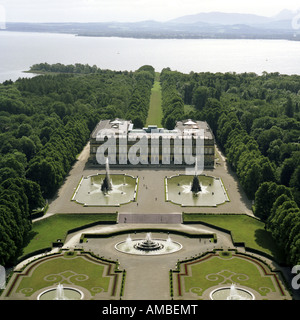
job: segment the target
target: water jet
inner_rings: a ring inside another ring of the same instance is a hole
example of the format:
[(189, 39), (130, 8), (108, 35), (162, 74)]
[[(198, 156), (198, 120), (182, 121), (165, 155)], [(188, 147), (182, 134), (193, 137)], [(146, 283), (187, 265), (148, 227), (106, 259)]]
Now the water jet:
[(233, 284), (229, 287), (224, 287), (213, 290), (210, 294), (211, 301), (212, 300), (255, 300), (255, 296), (249, 291), (243, 288), (239, 288), (234, 284)]
[(66, 287), (62, 284), (59, 283), (55, 288), (48, 289), (44, 291), (38, 295), (37, 300), (82, 300), (84, 296), (84, 295), (80, 290), (70, 287)]
[(129, 235), (126, 240), (120, 242), (115, 245), (115, 249), (121, 252), (126, 253), (137, 255), (156, 255), (167, 254), (172, 253), (178, 251), (182, 248), (181, 244), (177, 242), (172, 240), (170, 236), (166, 239), (153, 239), (150, 232), (146, 234), (145, 239), (132, 239)]

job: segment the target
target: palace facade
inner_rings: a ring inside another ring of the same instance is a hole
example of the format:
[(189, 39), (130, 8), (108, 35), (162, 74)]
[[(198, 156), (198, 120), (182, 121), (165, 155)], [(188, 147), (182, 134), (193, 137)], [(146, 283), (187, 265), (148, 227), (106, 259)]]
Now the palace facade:
[(215, 141), (213, 134), (207, 122), (201, 121), (194, 121), (190, 119), (177, 122), (173, 130), (169, 130), (152, 125), (142, 129), (135, 129), (131, 120), (115, 119), (113, 120), (101, 120), (92, 133), (90, 139), (90, 157), (89, 161), (95, 164), (104, 164), (107, 156), (111, 165), (117, 164), (122, 165), (128, 164), (135, 165), (141, 164), (148, 165), (194, 165), (196, 156), (202, 159), (205, 168), (214, 167), (215, 149), (214, 145)]

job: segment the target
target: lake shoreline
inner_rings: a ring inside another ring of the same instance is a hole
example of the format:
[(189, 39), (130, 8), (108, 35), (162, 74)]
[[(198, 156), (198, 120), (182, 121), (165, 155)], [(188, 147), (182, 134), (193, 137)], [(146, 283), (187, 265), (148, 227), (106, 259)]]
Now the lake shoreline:
[(14, 32), (27, 33), (48, 34), (69, 35), (77, 37), (103, 38), (118, 38), (122, 39), (155, 40), (268, 40), (272, 41), (281, 40), (300, 42), (300, 37), (290, 36), (292, 35), (277, 36), (273, 35), (251, 36), (240, 35), (234, 36), (228, 34), (212, 35), (201, 35), (203, 34), (195, 35), (174, 35), (172, 36), (168, 35), (164, 36), (160, 35), (155, 36), (153, 35), (141, 35), (119, 34), (113, 33), (103, 34), (81, 33), (77, 33), (54, 31), (22, 30), (18, 30), (0, 29), (0, 35), (2, 31), (3, 32)]
[(252, 72), (258, 74), (278, 72), (285, 75), (300, 74), (300, 41), (278, 40), (243, 39), (146, 39), (111, 37), (92, 37), (61, 33), (20, 32), (0, 30), (0, 83), (9, 80), (15, 81), (20, 78), (43, 73), (31, 72), (30, 67), (35, 64), (46, 63), (53, 64), (60, 63), (65, 65), (86, 64), (92, 66), (94, 65), (103, 70), (122, 71), (134, 71), (144, 65), (152, 65), (157, 72), (161, 72), (165, 67), (184, 73), (196, 72), (227, 73), (248, 73)]

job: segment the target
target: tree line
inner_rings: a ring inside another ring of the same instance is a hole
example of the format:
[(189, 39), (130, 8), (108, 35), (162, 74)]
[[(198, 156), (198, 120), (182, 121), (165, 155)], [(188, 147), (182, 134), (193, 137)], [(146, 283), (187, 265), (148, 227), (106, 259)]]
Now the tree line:
[(145, 126), (148, 114), (149, 106), (150, 104), (151, 90), (154, 83), (155, 75), (155, 69), (151, 66), (143, 66), (137, 70), (134, 76), (136, 81), (126, 115), (126, 119), (131, 119), (133, 123), (136, 128), (142, 128)]
[[(150, 66), (144, 66), (134, 72), (130, 71), (118, 72), (79, 66), (72, 68), (57, 64), (49, 67), (44, 65), (33, 69), (47, 69), (58, 74), (48, 74), (28, 79), (20, 79), (15, 82), (7, 81), (0, 85), (0, 264), (5, 265), (13, 262), (21, 251), (31, 227), (31, 214), (34, 209), (42, 207), (45, 203), (45, 199), (52, 197), (61, 185), (80, 152), (88, 140), (90, 133), (100, 119), (125, 118), (133, 120), (135, 127), (143, 127), (147, 117), (152, 86), (154, 81), (154, 69)], [(254, 213), (266, 222), (266, 227), (272, 234), (274, 238), (286, 251), (288, 263), (300, 263), (299, 241), (300, 167), (299, 159), (300, 113), (300, 82), (299, 76), (288, 76), (275, 73), (259, 75), (251, 73), (238, 74), (232, 73), (193, 73), (185, 74), (165, 68), (161, 73), (163, 120), (164, 128), (173, 129), (176, 121), (187, 118), (207, 121), (211, 127), (218, 143), (226, 155), (229, 164), (236, 173), (243, 188), (250, 199), (254, 200)], [(189, 113), (185, 112), (185, 105), (194, 106)]]
[(102, 73), (102, 69), (99, 68), (95, 65), (91, 66), (87, 64), (83, 64), (77, 63), (75, 65), (69, 64), (71, 65), (66, 65), (59, 63), (53, 64), (49, 64), (45, 62), (46, 63), (33, 64), (35, 65), (31, 66), (29, 72), (34, 73), (58, 73), (79, 74), (85, 74), (98, 73)]
[[(253, 209), (256, 216), (266, 222), (266, 227), (280, 246), (285, 250), (288, 264), (300, 264), (300, 166), (300, 77), (296, 75), (289, 76), (276, 73), (264, 73), (260, 76), (253, 73), (238, 74), (234, 73), (195, 73), (185, 74), (167, 69), (161, 79), (168, 79), (168, 90), (173, 91), (170, 97), (177, 97), (181, 105), (191, 105), (195, 108), (187, 117), (207, 121), (212, 129), (218, 144), (225, 154), (229, 165), (236, 173), (240, 183), (248, 198), (254, 201)], [(177, 110), (178, 103), (174, 103), (173, 111)], [(172, 110), (167, 112), (172, 115)]]
[(168, 68), (162, 70), (160, 77), (162, 92), (162, 107), (163, 115), (162, 124), (166, 129), (170, 130), (174, 129), (175, 125), (178, 120), (184, 119), (184, 103), (183, 99), (178, 91), (176, 87), (176, 80), (173, 76), (172, 71)]
[[(7, 81), (0, 85), (0, 265), (6, 265), (13, 264), (15, 260), (21, 253), (31, 229), (32, 211), (44, 207), (46, 199), (53, 197), (64, 180), (76, 160), (77, 156), (86, 144), (92, 131), (97, 123), (102, 119), (122, 118), (131, 117), (135, 122), (143, 124), (148, 111), (152, 84), (154, 80), (154, 68), (145, 65), (135, 72), (119, 72), (98, 69), (94, 72), (94, 68), (80, 65), (70, 66), (42, 64), (31, 69), (59, 73), (42, 75), (27, 79), (20, 79), (15, 82)], [(75, 72), (75, 70), (86, 70), (81, 72)]]

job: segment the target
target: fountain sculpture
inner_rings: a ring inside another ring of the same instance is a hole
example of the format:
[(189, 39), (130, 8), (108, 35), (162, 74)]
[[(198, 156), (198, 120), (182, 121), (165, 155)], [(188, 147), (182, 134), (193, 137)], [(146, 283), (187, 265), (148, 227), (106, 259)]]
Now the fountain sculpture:
[(106, 159), (106, 172), (105, 177), (101, 186), (101, 191), (105, 193), (107, 193), (107, 192), (112, 190), (112, 184), (110, 179), (109, 168), (109, 162), (107, 157)]
[(126, 174), (111, 174), (110, 171), (108, 160), (106, 162), (106, 171), (102, 174), (96, 174), (81, 178), (78, 186), (73, 195), (72, 200), (85, 206), (119, 206), (122, 204), (126, 204), (136, 200), (137, 195), (138, 179), (137, 177), (130, 176)]
[(235, 284), (233, 284), (229, 287), (225, 287), (214, 290), (210, 293), (210, 296), (212, 300), (255, 300), (255, 296), (249, 291), (243, 288), (237, 288)]
[(197, 173), (197, 157), (195, 160), (195, 171), (192, 183), (191, 190), (194, 194), (198, 194), (197, 193), (202, 191), (199, 179)]
[(146, 236), (145, 240), (144, 240), (141, 242), (136, 243), (134, 246), (135, 249), (148, 252), (150, 251), (154, 251), (159, 250), (164, 248), (164, 246), (163, 244), (156, 241), (153, 241), (151, 237), (151, 233), (147, 233)]
[(196, 174), (193, 178), (191, 189), (191, 190), (193, 193), (197, 193), (201, 191), (202, 191), (200, 184), (199, 179), (197, 175)]
[(215, 207), (222, 203), (230, 201), (223, 183), (221, 178), (210, 176), (204, 174), (200, 174), (196, 167), (193, 175), (181, 174), (165, 178), (166, 192), (166, 200), (179, 205), (183, 206), (199, 206), (204, 207), (213, 206)]
[(118, 242), (115, 246), (116, 250), (120, 251), (120, 252), (138, 255), (152, 255), (167, 254), (175, 252), (181, 249), (182, 245), (175, 241), (173, 241), (169, 235), (167, 239), (153, 239), (150, 232), (146, 234), (145, 239), (132, 239), (129, 234), (125, 241)]

